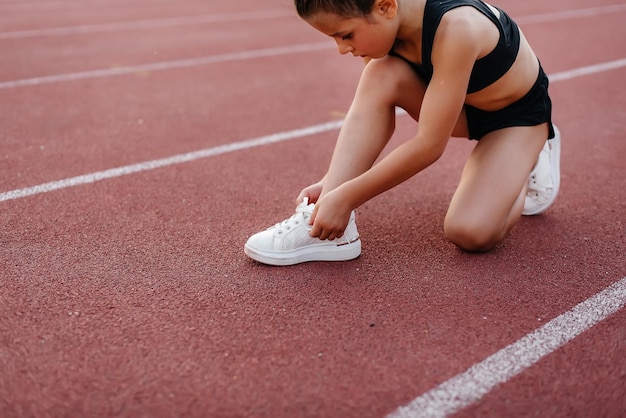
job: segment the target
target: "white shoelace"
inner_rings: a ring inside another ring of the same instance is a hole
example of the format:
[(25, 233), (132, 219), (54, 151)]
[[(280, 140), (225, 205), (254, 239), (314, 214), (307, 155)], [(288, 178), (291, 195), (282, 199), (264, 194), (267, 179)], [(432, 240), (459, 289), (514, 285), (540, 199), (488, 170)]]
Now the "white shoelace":
[(548, 141), (547, 149), (543, 149), (540, 154), (536, 165), (531, 172), (528, 184), (528, 191), (533, 192), (538, 198), (539, 194), (544, 193), (553, 188), (551, 173), (551, 169), (549, 156), (550, 145)]
[(276, 233), (281, 234), (294, 228), (298, 227), (304, 223), (307, 222), (310, 217), (311, 213), (308, 203), (308, 198), (304, 198), (303, 202), (296, 207), (296, 213), (289, 218), (275, 225)]

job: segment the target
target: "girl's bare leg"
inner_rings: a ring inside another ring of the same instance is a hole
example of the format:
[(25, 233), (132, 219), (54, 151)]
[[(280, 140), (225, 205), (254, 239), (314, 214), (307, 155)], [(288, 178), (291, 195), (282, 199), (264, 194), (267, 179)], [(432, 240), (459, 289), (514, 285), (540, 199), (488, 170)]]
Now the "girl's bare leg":
[(530, 127), (512, 127), (493, 132), (487, 135), (478, 142), (465, 165), (459, 185), (453, 197), (445, 219), (444, 228), (446, 236), (454, 243), (463, 249), (470, 251), (485, 251), (491, 249), (504, 238), (520, 217), (524, 204), (528, 177), (548, 136), (547, 124)]
[[(414, 120), (418, 119), (426, 87), (406, 62), (396, 57), (388, 56), (384, 58), (370, 61), (364, 69), (353, 101), (339, 135), (331, 162), (323, 183), (322, 195), (367, 171), (374, 163), (390, 139), (395, 129), (395, 106), (403, 108)], [(465, 137), (467, 129), (464, 115), (462, 115), (456, 131)]]

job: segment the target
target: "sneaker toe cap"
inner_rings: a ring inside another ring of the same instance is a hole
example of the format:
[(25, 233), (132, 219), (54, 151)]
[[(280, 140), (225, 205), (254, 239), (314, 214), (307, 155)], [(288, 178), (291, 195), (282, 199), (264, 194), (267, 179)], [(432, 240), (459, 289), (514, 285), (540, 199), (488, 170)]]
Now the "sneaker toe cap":
[(246, 243), (246, 247), (262, 250), (272, 250), (274, 245), (273, 232), (269, 230), (267, 230), (255, 234), (250, 237)]

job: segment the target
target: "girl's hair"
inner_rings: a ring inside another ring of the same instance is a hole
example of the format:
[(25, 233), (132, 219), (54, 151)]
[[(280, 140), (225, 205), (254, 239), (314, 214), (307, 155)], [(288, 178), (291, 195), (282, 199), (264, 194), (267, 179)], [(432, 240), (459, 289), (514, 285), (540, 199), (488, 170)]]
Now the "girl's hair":
[(340, 15), (341, 16), (350, 18), (353, 17), (363, 17), (370, 14), (376, 0), (295, 0), (295, 4), (297, 12), (301, 18), (307, 18), (317, 13), (321, 12)]

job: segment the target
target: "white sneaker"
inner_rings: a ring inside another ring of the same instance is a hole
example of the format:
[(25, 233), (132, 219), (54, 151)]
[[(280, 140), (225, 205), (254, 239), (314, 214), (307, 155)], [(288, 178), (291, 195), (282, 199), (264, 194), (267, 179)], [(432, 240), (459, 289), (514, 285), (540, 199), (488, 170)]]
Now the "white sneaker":
[(354, 259), (361, 254), (361, 244), (355, 221), (355, 211), (351, 213), (349, 223), (342, 237), (332, 240), (321, 240), (317, 238), (312, 238), (309, 234), (311, 227), (308, 222), (313, 212), (314, 204), (309, 204), (306, 197), (303, 202), (297, 206), (295, 214), (290, 218), (250, 237), (244, 247), (244, 253), (251, 258), (262, 263), (279, 266), (292, 265), (312, 261), (342, 261)]
[(555, 200), (559, 191), (560, 181), (560, 163), (561, 137), (558, 128), (554, 125), (555, 137), (547, 141), (539, 155), (537, 162), (530, 175), (525, 203), (522, 215), (536, 215), (545, 211)]

